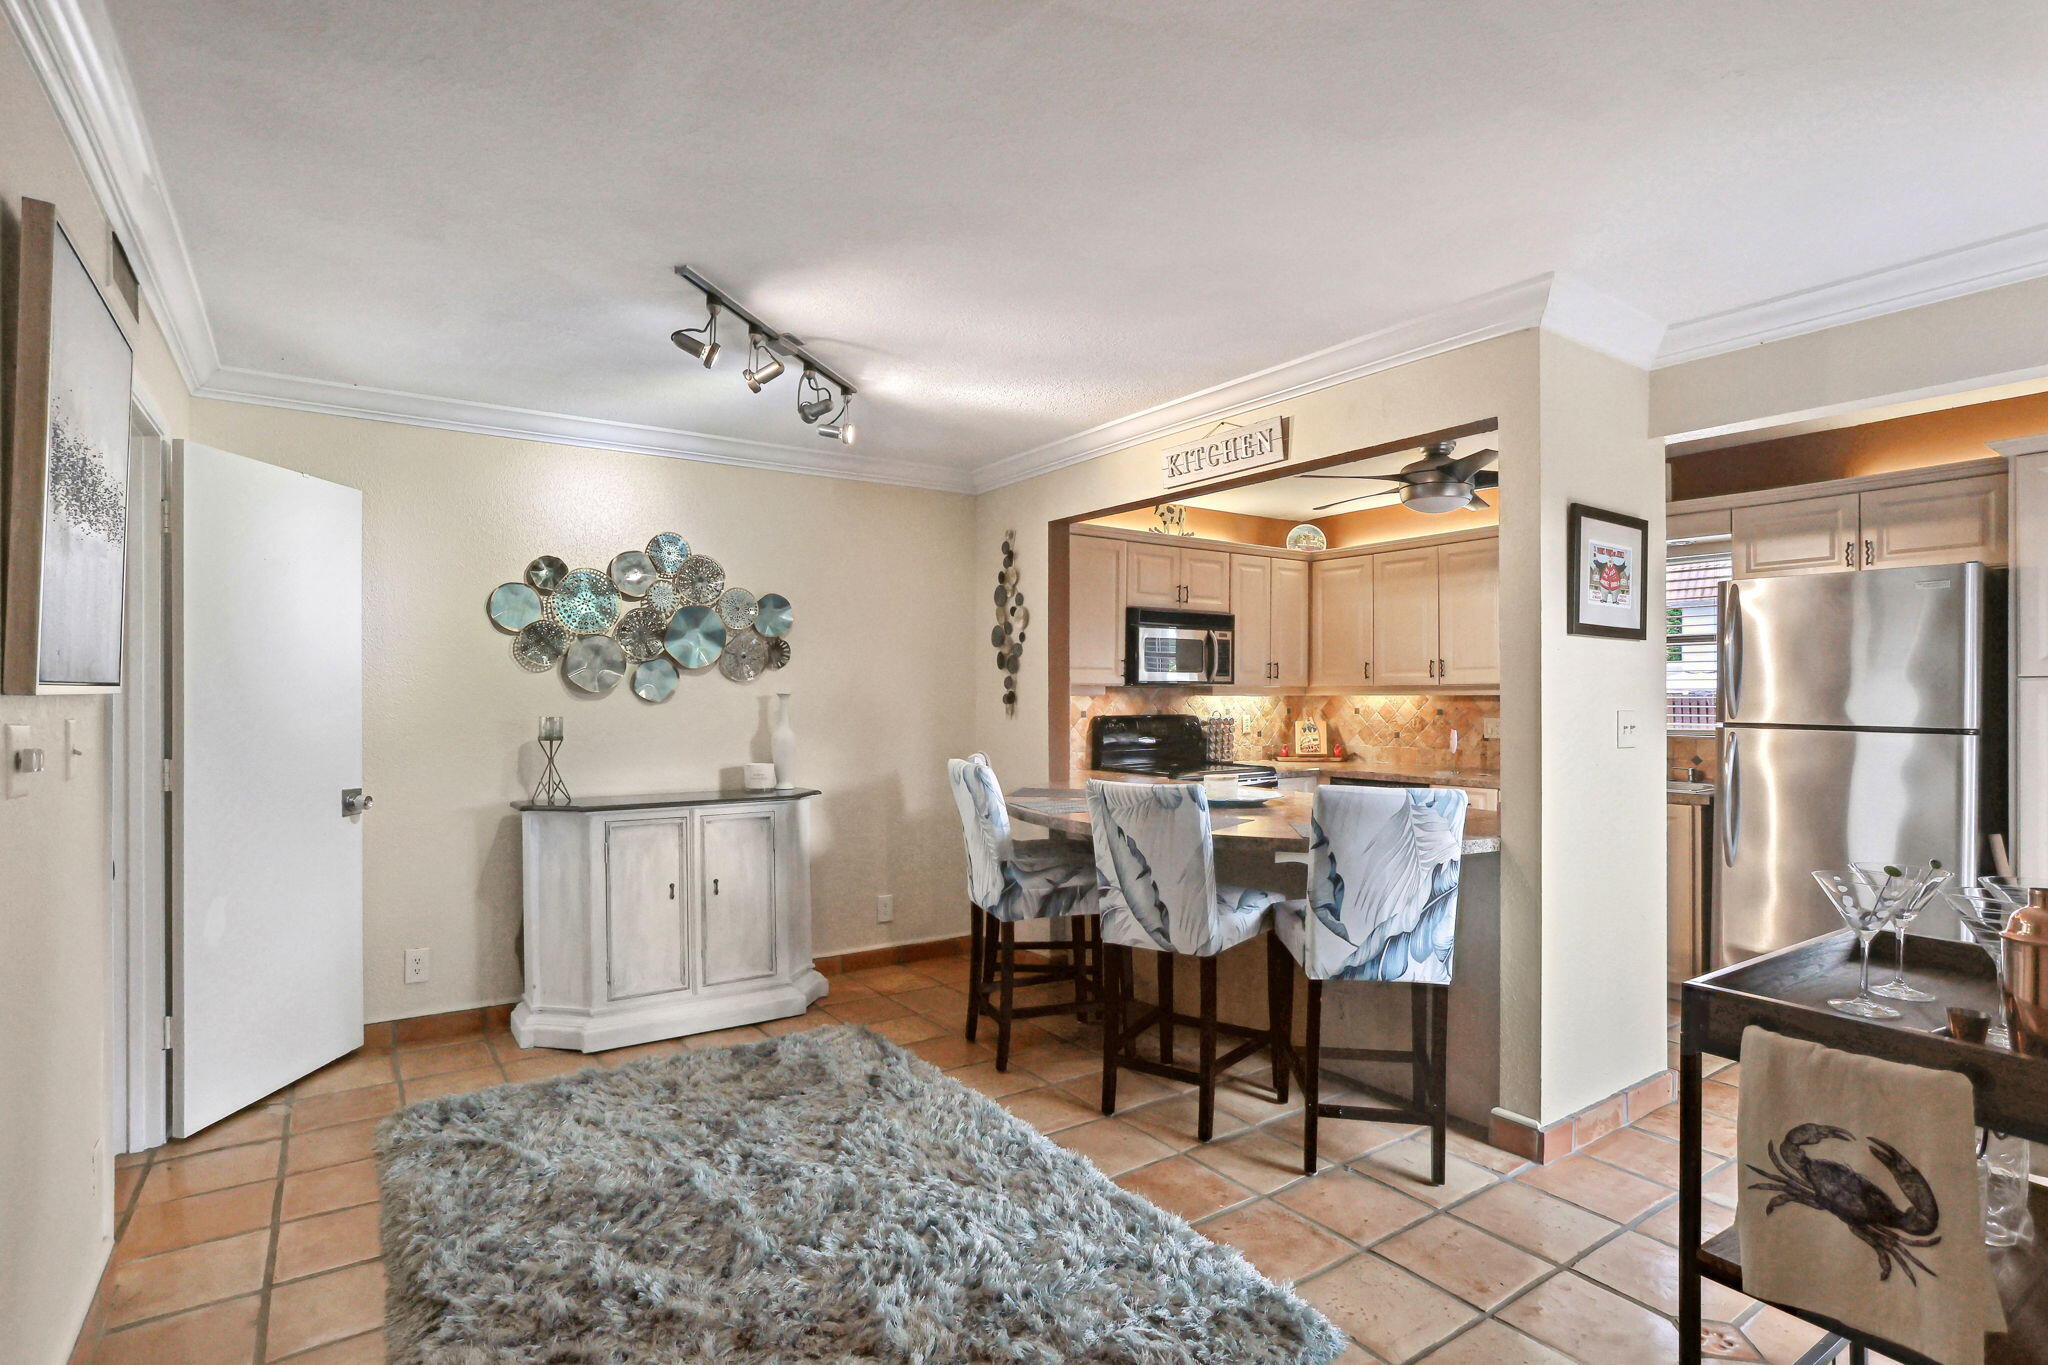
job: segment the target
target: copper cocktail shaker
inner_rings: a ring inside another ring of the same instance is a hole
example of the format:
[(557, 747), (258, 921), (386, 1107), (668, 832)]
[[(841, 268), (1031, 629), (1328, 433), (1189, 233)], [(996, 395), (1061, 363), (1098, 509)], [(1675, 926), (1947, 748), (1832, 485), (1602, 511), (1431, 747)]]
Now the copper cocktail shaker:
[(2048, 1058), (2048, 890), (2035, 889), (2030, 892), (2029, 904), (2013, 913), (2002, 936), (2005, 1007), (2013, 1052), (2024, 1055)]

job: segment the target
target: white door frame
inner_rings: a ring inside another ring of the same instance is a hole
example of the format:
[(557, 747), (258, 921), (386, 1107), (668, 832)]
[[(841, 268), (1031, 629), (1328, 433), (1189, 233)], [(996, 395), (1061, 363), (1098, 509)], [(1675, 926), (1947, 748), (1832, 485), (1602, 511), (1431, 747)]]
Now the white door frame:
[(107, 1068), (111, 1134), (116, 1152), (136, 1152), (160, 1145), (168, 1140), (168, 1059), (163, 1024), (168, 1011), (168, 886), (167, 811), (163, 780), (166, 733), (164, 521), (171, 443), (157, 405), (138, 387), (131, 409), (125, 620), (126, 638), (123, 686), (108, 709), (108, 776), (110, 867)]

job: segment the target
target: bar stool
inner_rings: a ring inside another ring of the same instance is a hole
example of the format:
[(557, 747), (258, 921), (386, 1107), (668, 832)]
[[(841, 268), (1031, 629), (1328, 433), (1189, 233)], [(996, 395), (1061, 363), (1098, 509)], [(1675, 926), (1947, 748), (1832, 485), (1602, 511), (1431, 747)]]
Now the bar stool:
[[(1283, 1102), (1287, 1094), (1285, 1017), (1275, 1008), (1263, 1029), (1221, 1022), (1216, 1018), (1216, 955), (1267, 930), (1273, 905), (1282, 893), (1216, 884), (1209, 804), (1199, 785), (1123, 783), (1090, 780), (1087, 789), (1100, 898), (1099, 932), (1103, 943), (1104, 1048), (1102, 1113), (1115, 1113), (1118, 1067), (1195, 1084), (1199, 1089), (1198, 1138), (1211, 1139), (1216, 1080), (1238, 1062), (1264, 1048), (1271, 1055), (1274, 1087)], [(1133, 946), (1159, 951), (1159, 1003), (1131, 1018)], [(1200, 957), (1200, 1012), (1195, 1017), (1175, 1012), (1172, 999), (1173, 954)], [(1200, 1039), (1199, 1064), (1194, 1069), (1173, 1064), (1172, 1030), (1176, 1024), (1195, 1027)], [(1160, 1061), (1147, 1061), (1130, 1050), (1131, 1041), (1155, 1023), (1160, 1027)], [(1276, 981), (1292, 981), (1269, 938), (1267, 968), (1270, 1006)], [(1219, 1057), (1219, 1033), (1246, 1040)]]
[[(1308, 897), (1283, 903), (1274, 910), (1276, 935), (1299, 963), (1308, 980), (1304, 1055), (1289, 1054), (1304, 1093), (1304, 1172), (1314, 1175), (1319, 1117), (1426, 1123), (1431, 1127), (1432, 1183), (1441, 1185), (1445, 1178), (1448, 1001), (1453, 962), (1466, 795), (1457, 789), (1321, 786), (1314, 795)], [(1410, 1046), (1406, 1049), (1324, 1048), (1321, 1043), (1322, 992), (1325, 981), (1404, 983), (1411, 985)], [(1409, 1065), (1414, 1102), (1404, 1109), (1322, 1103), (1320, 1069), (1324, 1058)], [(1291, 1012), (1292, 976), (1285, 987)]]
[[(1013, 844), (1006, 800), (985, 754), (948, 761), (948, 780), (963, 824), (969, 868), (971, 966), (965, 1037), (973, 1042), (984, 1014), (997, 1022), (997, 1071), (1008, 1069), (1013, 1020), (1064, 1013), (1079, 1015), (1092, 1006), (1100, 943), (1092, 927), (1098, 900), (1094, 869), (1084, 850), (1053, 842)], [(1073, 927), (1069, 939), (1027, 943), (1026, 950), (1048, 955), (1044, 964), (1019, 966), (1015, 926), (1023, 920), (1069, 918)], [(1017, 1007), (1015, 988), (1062, 981), (1074, 982), (1075, 1000)]]

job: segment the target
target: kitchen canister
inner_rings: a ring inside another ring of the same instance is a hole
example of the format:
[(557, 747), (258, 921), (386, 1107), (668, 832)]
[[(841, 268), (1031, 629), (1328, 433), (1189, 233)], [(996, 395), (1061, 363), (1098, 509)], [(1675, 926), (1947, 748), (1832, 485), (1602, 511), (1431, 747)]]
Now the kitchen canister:
[(777, 783), (777, 767), (771, 763), (749, 763), (744, 766), (744, 785), (747, 791), (763, 791), (776, 789)]
[(2005, 998), (2004, 1002), (2012, 1050), (2023, 1055), (2048, 1058), (2048, 890), (2032, 889), (2028, 905), (2014, 912), (2002, 936)]

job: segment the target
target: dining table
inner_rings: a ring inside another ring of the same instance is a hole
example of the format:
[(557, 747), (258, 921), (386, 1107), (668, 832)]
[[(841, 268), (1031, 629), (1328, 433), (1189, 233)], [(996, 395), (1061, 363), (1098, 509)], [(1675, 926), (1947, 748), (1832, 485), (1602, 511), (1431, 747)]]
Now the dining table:
[[(1279, 792), (1257, 805), (1226, 805), (1212, 801), (1210, 811), (1212, 831), (1219, 854), (1243, 853), (1277, 855), (1305, 855), (1310, 848), (1312, 793)], [(1084, 789), (1031, 787), (1015, 790), (1007, 796), (1011, 819), (1043, 828), (1082, 842), (1092, 842), (1092, 825)], [(1500, 819), (1498, 811), (1468, 809), (1461, 852), (1466, 856), (1495, 853), (1500, 849)]]

